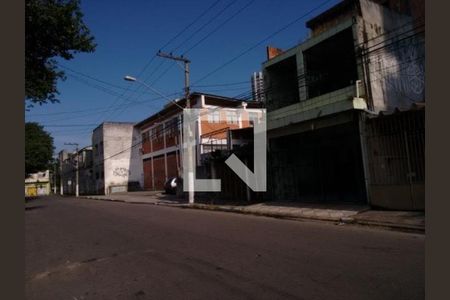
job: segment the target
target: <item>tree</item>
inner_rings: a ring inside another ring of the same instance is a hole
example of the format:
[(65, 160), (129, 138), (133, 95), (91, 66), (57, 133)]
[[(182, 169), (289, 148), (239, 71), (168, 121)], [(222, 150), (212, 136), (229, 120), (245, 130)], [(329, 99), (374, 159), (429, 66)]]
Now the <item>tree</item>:
[(25, 84), (26, 100), (31, 107), (36, 103), (40, 104), (59, 102), (55, 95), (59, 94), (56, 85), (58, 79), (65, 80), (64, 72), (58, 69), (56, 60), (54, 58), (58, 57), (68, 60), (72, 59), (77, 52), (93, 52), (96, 46), (94, 39), (89, 30), (82, 20), (83, 15), (80, 9), (80, 4), (79, 0), (26, 0), (25, 17)]
[(52, 162), (52, 157), (54, 148), (53, 143), (53, 139), (49, 133), (45, 131), (43, 127), (37, 123), (33, 122), (29, 122), (25, 124), (25, 175), (36, 172), (45, 170), (49, 168)]

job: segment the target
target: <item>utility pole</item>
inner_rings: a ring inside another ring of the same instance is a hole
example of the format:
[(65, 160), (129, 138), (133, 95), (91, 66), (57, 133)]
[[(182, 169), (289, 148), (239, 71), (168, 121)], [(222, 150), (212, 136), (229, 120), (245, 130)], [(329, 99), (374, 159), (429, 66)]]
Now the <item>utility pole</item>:
[[(189, 95), (190, 97), (190, 73), (189, 68), (190, 60), (182, 56), (175, 56), (170, 53), (169, 54), (158, 51), (157, 56), (181, 62), (183, 62), (184, 66), (185, 80), (185, 90), (186, 108), (189, 109), (191, 108), (190, 100)], [(189, 204), (194, 204), (194, 195), (193, 160), (194, 157), (191, 145), (187, 145), (188, 167), (188, 176), (187, 181), (188, 179), (189, 192), (188, 190), (189, 196)], [(188, 133), (191, 137), (193, 133), (191, 131), (190, 126), (188, 126)]]
[(75, 145), (76, 147), (76, 182), (76, 187), (75, 189), (76, 197), (79, 197), (79, 161), (78, 148), (79, 144), (77, 143), (63, 143), (66, 145)]
[(54, 163), (54, 175), (53, 173), (54, 177), (53, 175), (54, 180), (53, 189), (53, 193), (56, 194), (57, 190), (56, 183), (57, 185), (57, 176), (56, 174), (57, 170), (56, 161), (57, 161), (55, 158)]
[(62, 196), (64, 195), (64, 191), (63, 182), (64, 184), (63, 177), (63, 160), (64, 156), (63, 154), (61, 158), (60, 154), (58, 158), (59, 159), (60, 179), (60, 195)]

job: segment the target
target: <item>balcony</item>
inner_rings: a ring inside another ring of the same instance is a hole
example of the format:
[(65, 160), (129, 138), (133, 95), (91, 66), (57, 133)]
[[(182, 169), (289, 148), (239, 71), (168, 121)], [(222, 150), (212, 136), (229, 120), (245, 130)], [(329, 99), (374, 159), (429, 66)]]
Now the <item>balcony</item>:
[(267, 116), (267, 131), (302, 122), (337, 113), (353, 109), (362, 110), (367, 109), (366, 101), (362, 98), (356, 98), (356, 87), (353, 85), (347, 87), (319, 96), (306, 100), (269, 112)]

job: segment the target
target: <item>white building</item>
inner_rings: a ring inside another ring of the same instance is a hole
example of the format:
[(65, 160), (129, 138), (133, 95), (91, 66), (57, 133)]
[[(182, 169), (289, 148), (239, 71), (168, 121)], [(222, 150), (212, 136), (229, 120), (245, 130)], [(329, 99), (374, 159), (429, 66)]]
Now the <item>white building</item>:
[(143, 186), (143, 170), (140, 150), (140, 135), (137, 129), (134, 128), (134, 123), (120, 122), (104, 122), (95, 129), (92, 136), (93, 158), (93, 172), (97, 194), (106, 194), (141, 189)]
[(49, 169), (45, 171), (29, 174), (25, 179), (25, 196), (29, 197), (38, 196), (42, 196), (49, 195), (51, 187), (50, 186), (50, 174)]
[(254, 101), (263, 102), (264, 102), (265, 98), (264, 91), (264, 80), (262, 71), (258, 71), (260, 72), (254, 72), (251, 78), (252, 93), (253, 99)]

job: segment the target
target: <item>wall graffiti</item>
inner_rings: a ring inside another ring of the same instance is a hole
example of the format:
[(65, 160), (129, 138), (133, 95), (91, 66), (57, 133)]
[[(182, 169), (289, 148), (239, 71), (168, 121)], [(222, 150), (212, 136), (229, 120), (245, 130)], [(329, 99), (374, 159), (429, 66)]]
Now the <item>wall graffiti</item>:
[(387, 48), (382, 52), (371, 56), (371, 67), (373, 74), (380, 74), (373, 77), (372, 85), (374, 89), (374, 94), (376, 98), (381, 99), (386, 103), (393, 107), (403, 107), (408, 106), (413, 102), (423, 101), (425, 97), (425, 77), (424, 54), (424, 49), (423, 44), (414, 39), (407, 42), (397, 43), (392, 46)]
[(121, 167), (118, 167), (113, 170), (113, 175), (115, 176), (122, 177), (126, 177), (130, 175), (130, 173), (129, 169)]

